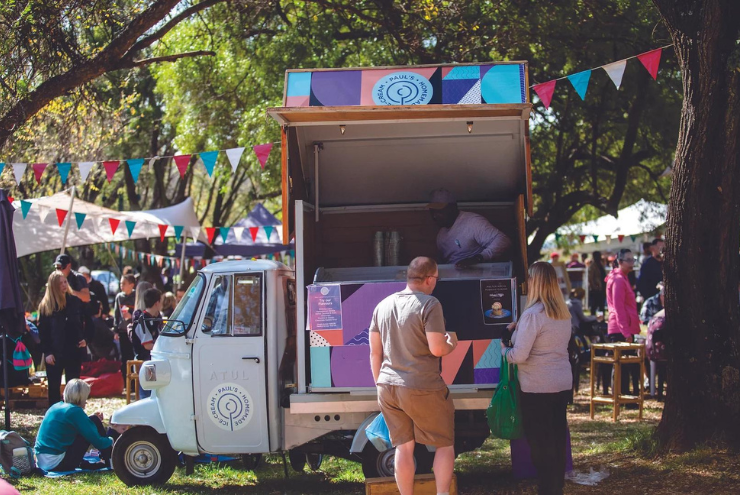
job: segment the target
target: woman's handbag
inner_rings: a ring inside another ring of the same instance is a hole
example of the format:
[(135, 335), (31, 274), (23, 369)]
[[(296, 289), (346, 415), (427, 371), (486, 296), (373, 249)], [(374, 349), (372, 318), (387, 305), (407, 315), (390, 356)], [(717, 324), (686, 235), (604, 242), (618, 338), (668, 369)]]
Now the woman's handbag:
[(489, 427), (494, 437), (505, 439), (517, 439), (524, 436), (521, 412), (518, 399), (518, 378), (516, 365), (509, 365), (505, 354), (502, 354), (501, 371), (498, 385), (487, 410), (487, 415)]

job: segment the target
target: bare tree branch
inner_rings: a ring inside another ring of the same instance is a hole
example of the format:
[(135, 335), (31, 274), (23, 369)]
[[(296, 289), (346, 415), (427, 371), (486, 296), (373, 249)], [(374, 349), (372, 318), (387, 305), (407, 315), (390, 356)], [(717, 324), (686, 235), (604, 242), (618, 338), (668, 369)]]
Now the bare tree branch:
[(176, 61), (182, 58), (188, 58), (202, 56), (214, 56), (217, 54), (213, 51), (199, 50), (200, 51), (187, 52), (165, 56), (155, 57), (134, 61), (132, 61), (130, 65), (124, 65), (120, 68), (137, 68), (152, 64), (152, 63)]

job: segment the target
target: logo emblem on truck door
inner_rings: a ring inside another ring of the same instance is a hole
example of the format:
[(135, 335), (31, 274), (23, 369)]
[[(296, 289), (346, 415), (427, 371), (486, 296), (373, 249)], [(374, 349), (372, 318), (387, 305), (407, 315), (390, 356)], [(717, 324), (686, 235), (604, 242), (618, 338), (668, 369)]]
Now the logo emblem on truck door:
[(236, 431), (246, 426), (252, 418), (252, 408), (253, 402), (251, 396), (243, 386), (233, 383), (224, 383), (214, 388), (209, 395), (207, 399), (207, 407), (208, 415), (213, 422), (220, 428), (229, 431)]
[(422, 76), (413, 72), (403, 71), (399, 71), (388, 75), (382, 78), (375, 83), (372, 94), (374, 102), (378, 105), (412, 105), (427, 104), (431, 101), (433, 93), (433, 88), (429, 80)]

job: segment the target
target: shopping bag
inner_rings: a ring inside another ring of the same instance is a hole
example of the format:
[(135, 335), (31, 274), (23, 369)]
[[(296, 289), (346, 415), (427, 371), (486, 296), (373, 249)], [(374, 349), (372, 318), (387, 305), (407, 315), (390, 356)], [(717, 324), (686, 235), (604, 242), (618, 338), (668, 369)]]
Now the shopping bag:
[(366, 428), (365, 432), (368, 439), (375, 447), (379, 452), (383, 452), (392, 448), (392, 445), (387, 424), (381, 412), (375, 418)]
[(487, 410), (487, 415), (489, 427), (493, 436), (504, 439), (517, 439), (524, 436), (521, 412), (518, 397), (518, 383), (517, 366), (508, 364), (505, 353), (502, 357), (500, 377), (498, 385)]

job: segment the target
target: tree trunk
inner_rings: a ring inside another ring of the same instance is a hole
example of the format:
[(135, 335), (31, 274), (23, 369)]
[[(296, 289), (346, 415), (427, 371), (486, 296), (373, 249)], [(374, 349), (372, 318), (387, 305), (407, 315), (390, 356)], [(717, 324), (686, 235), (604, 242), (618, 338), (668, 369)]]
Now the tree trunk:
[(740, 53), (736, 45), (740, 28), (740, 3), (736, 0), (654, 0), (670, 32), (683, 77), (684, 97), (667, 224), (666, 260), (664, 264), (665, 296), (668, 332), (670, 390), (657, 435), (665, 448), (683, 450), (705, 441), (725, 441), (731, 446), (740, 446), (740, 316), (738, 300), (740, 219), (740, 75), (738, 68)]

